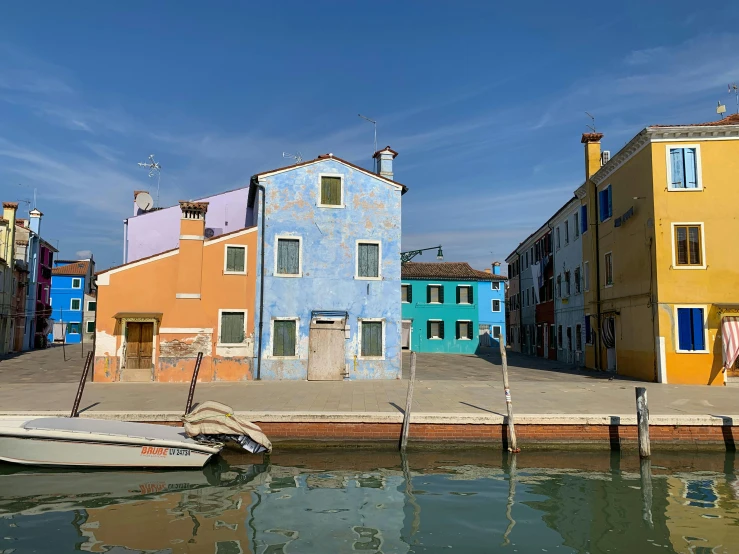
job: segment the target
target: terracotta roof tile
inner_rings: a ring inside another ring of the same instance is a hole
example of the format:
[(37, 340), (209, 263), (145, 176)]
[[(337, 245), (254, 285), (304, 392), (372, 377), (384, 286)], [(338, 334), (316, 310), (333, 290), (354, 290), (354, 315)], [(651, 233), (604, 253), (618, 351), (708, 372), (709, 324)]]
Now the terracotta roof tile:
[(683, 124), (673, 125), (666, 125), (662, 124), (658, 125), (653, 125), (650, 127), (683, 127), (706, 126), (711, 126), (734, 125), (739, 125), (739, 114), (732, 114), (720, 120), (702, 123)]
[(79, 275), (83, 276), (87, 275), (89, 269), (90, 261), (77, 261), (65, 265), (54, 267), (52, 270), (52, 275)]
[(498, 281), (508, 279), (504, 276), (486, 273), (486, 272), (473, 269), (467, 262), (408, 262), (403, 264), (401, 269), (402, 279), (429, 279), (448, 280), (471, 281)]

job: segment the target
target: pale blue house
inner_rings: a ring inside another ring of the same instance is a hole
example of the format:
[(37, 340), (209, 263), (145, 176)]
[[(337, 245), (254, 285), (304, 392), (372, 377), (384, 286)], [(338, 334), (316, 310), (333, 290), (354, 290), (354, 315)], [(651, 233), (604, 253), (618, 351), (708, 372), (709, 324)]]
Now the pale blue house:
[[(500, 263), (496, 262), (492, 265), (491, 282), (478, 281), (479, 341), (480, 346), (499, 348), (499, 341), (503, 340), (505, 345), (506, 322), (505, 317), (505, 299), (506, 277), (500, 275)], [(485, 272), (491, 272), (487, 268)]]
[(400, 284), (401, 197), (408, 189), (393, 180), (392, 162), (398, 154), (388, 147), (376, 153), (378, 172), (374, 173), (328, 154), (312, 160), (252, 176), (247, 206), (247, 225), (257, 225), (259, 234), (258, 270), (255, 310), (255, 378), (327, 380), (358, 379), (395, 379), (401, 377), (401, 323)]

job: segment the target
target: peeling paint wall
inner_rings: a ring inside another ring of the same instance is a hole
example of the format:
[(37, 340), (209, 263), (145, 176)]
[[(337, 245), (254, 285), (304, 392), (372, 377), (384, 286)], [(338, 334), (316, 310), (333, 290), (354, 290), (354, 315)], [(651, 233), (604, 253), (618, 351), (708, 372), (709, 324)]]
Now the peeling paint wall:
[[(331, 159), (259, 179), (266, 189), (264, 308), (261, 375), (262, 379), (307, 379), (311, 312), (320, 310), (343, 311), (348, 313), (349, 338), (345, 340), (345, 360), (349, 379), (400, 379), (401, 367), (400, 247), (401, 233), (401, 192), (397, 187)], [(276, 235), (300, 237), (302, 241), (302, 277), (275, 277)], [(385, 350), (383, 360), (354, 359), (360, 355), (358, 321), (362, 318), (385, 319)], [(298, 318), (297, 327), (296, 356), (290, 359), (276, 358), (272, 355), (272, 319), (281, 318)], [(355, 278), (357, 240), (381, 241), (381, 280), (366, 280)], [(343, 175), (344, 208), (318, 208), (321, 173)]]

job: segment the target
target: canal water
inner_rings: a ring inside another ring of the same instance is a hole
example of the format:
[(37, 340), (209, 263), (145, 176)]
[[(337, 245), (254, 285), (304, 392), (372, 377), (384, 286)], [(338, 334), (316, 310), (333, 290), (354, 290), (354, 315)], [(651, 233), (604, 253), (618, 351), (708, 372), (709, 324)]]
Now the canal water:
[(269, 459), (232, 455), (202, 471), (134, 472), (78, 471), (40, 471), (0, 465), (0, 554), (88, 552), (153, 553), (275, 554), (504, 552), (535, 553), (739, 553), (739, 470), (734, 453), (655, 454), (650, 467), (641, 465), (635, 453), (565, 452), (525, 452), (513, 458), (492, 450), (411, 451), (406, 458), (390, 451), (281, 451)]

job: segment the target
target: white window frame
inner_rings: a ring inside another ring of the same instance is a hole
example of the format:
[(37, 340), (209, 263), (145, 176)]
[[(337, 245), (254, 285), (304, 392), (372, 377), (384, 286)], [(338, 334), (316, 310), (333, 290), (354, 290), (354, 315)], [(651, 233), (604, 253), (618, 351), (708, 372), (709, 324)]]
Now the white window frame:
[(588, 261), (583, 262), (583, 292), (589, 292), (590, 288), (589, 260)]
[[(354, 278), (357, 280), (379, 281), (383, 279), (382, 274), (382, 241), (366, 239), (357, 239), (355, 243), (355, 271)], [(358, 263), (359, 245), (362, 244), (376, 244), (379, 246), (378, 251), (378, 277), (369, 277), (359, 276), (358, 271)]]
[[(704, 222), (671, 222), (671, 229), (672, 253), (672, 269), (681, 270), (702, 270), (707, 268), (706, 258)], [(677, 261), (675, 226), (699, 226), (701, 234), (701, 253), (702, 265), (679, 265), (675, 262)]]
[(94, 311), (90, 308), (90, 304), (94, 302), (96, 303), (96, 300), (88, 300), (86, 304), (86, 310), (84, 311)]
[[(700, 144), (680, 144), (666, 143), (665, 153), (666, 163), (667, 190), (671, 192), (694, 192), (703, 191), (702, 167), (701, 158)], [(694, 148), (696, 152), (696, 175), (698, 187), (696, 188), (682, 188), (672, 187), (672, 182), (670, 152), (671, 149), (678, 149), (676, 148), (683, 149)]]
[(500, 325), (492, 325), (491, 338), (496, 339), (495, 334), (495, 330), (497, 327), (498, 331), (498, 340), (502, 339), (503, 337), (502, 326)]
[[(87, 321), (85, 327), (85, 332), (88, 333), (94, 333), (95, 331), (95, 321)], [(91, 323), (92, 325), (92, 331), (89, 330), (89, 327)]]
[[(702, 304), (675, 304), (673, 307), (674, 311), (674, 315), (673, 319), (674, 323), (675, 349), (675, 353), (686, 354), (705, 354), (710, 353), (709, 347), (709, 337), (707, 319), (708, 321), (708, 305)], [(678, 308), (699, 308), (703, 310), (704, 350), (681, 350), (679, 347), (679, 331)]]
[[(502, 311), (502, 301), (501, 303), (500, 299), (491, 299), (491, 312), (496, 313), (498, 313)], [(497, 310), (494, 309), (494, 305), (496, 301), (499, 303), (499, 309)]]
[(500, 281), (491, 281), (491, 290), (495, 291), (499, 291), (500, 289)]
[[(270, 338), (268, 346), (268, 357), (272, 359), (299, 359), (300, 319), (298, 316), (292, 316), (280, 317), (274, 316), (271, 318), (270, 329)], [(295, 321), (295, 356), (274, 356), (274, 321)]]
[[(358, 318), (358, 341), (359, 345), (357, 358), (363, 360), (385, 360), (386, 352), (386, 322), (385, 318)], [(362, 326), (364, 322), (381, 322), (382, 342), (382, 356), (362, 356)]]
[(409, 291), (411, 288), (413, 286), (409, 283), (401, 283), (401, 303), (404, 304), (410, 304), (411, 302), (402, 300), (402, 287), (409, 287)]
[[(274, 269), (273, 274), (275, 277), (292, 278), (298, 278), (302, 277), (303, 250), (302, 247), (303, 241), (301, 236), (289, 235), (276, 235), (274, 245)], [(282, 274), (277, 272), (279, 240), (281, 239), (290, 240), (299, 240), (299, 265), (297, 274)]]
[[(615, 280), (615, 274), (613, 260), (613, 255), (612, 251), (604, 252), (604, 273), (603, 271), (604, 279), (604, 288), (610, 288), (614, 286)], [(606, 270), (607, 266), (606, 259), (610, 254), (611, 266), (611, 276), (613, 281), (609, 285), (607, 282), (607, 272)]]
[[(428, 319), (427, 322), (430, 323), (443, 323), (444, 319)], [(431, 337), (428, 337), (427, 340), (444, 340), (444, 337), (434, 336)], [(456, 335), (456, 331), (455, 329), (455, 333)]]
[[(466, 337), (461, 337), (457, 339), (456, 336), (458, 332), (459, 328), (458, 324), (461, 323), (467, 323), (470, 327), (471, 329), (472, 324), (472, 320), (456, 320), (455, 323), (455, 340), (465, 341), (469, 341), (473, 340), (473, 339)], [(472, 331), (473, 336), (474, 338), (474, 331)]]
[[(224, 247), (224, 254), (223, 275), (229, 275), (231, 274), (236, 275), (247, 275), (247, 257), (248, 249), (247, 245), (226, 244)], [(231, 271), (227, 270), (228, 248), (239, 249), (244, 249), (244, 271)]]
[[(235, 308), (231, 309), (227, 308), (218, 309), (218, 322), (216, 344), (217, 347), (231, 347), (242, 346), (246, 344), (248, 324), (248, 309), (240, 308)], [(222, 314), (225, 312), (234, 313), (239, 312), (244, 314), (244, 332), (245, 342), (241, 343), (221, 343)]]
[[(427, 286), (438, 287), (443, 290), (443, 285), (441, 284), (432, 283), (428, 283)], [(429, 302), (426, 304), (431, 305), (442, 305), (442, 302), (438, 301), (436, 302)], [(431, 321), (437, 321), (435, 320), (428, 320)], [(437, 320), (440, 321), (444, 321), (442, 320)], [(440, 295), (437, 296), (441, 296), (441, 293)]]
[[(318, 178), (317, 207), (333, 209), (341, 209), (345, 208), (345, 199), (344, 178), (344, 174), (334, 173), (319, 173)], [(335, 205), (325, 204), (321, 203), (322, 185), (322, 177), (336, 177), (340, 178), (341, 182), (341, 201), (340, 205)]]
[[(78, 298), (71, 298), (70, 301), (70, 311), (82, 311), (82, 300)], [(79, 302), (79, 307), (75, 309), (74, 307), (73, 309), (73, 304), (75, 301)]]
[[(74, 289), (81, 289), (82, 287), (82, 279), (80, 278), (72, 278), (71, 288)], [(75, 286), (75, 282), (77, 282), (77, 286)]]

